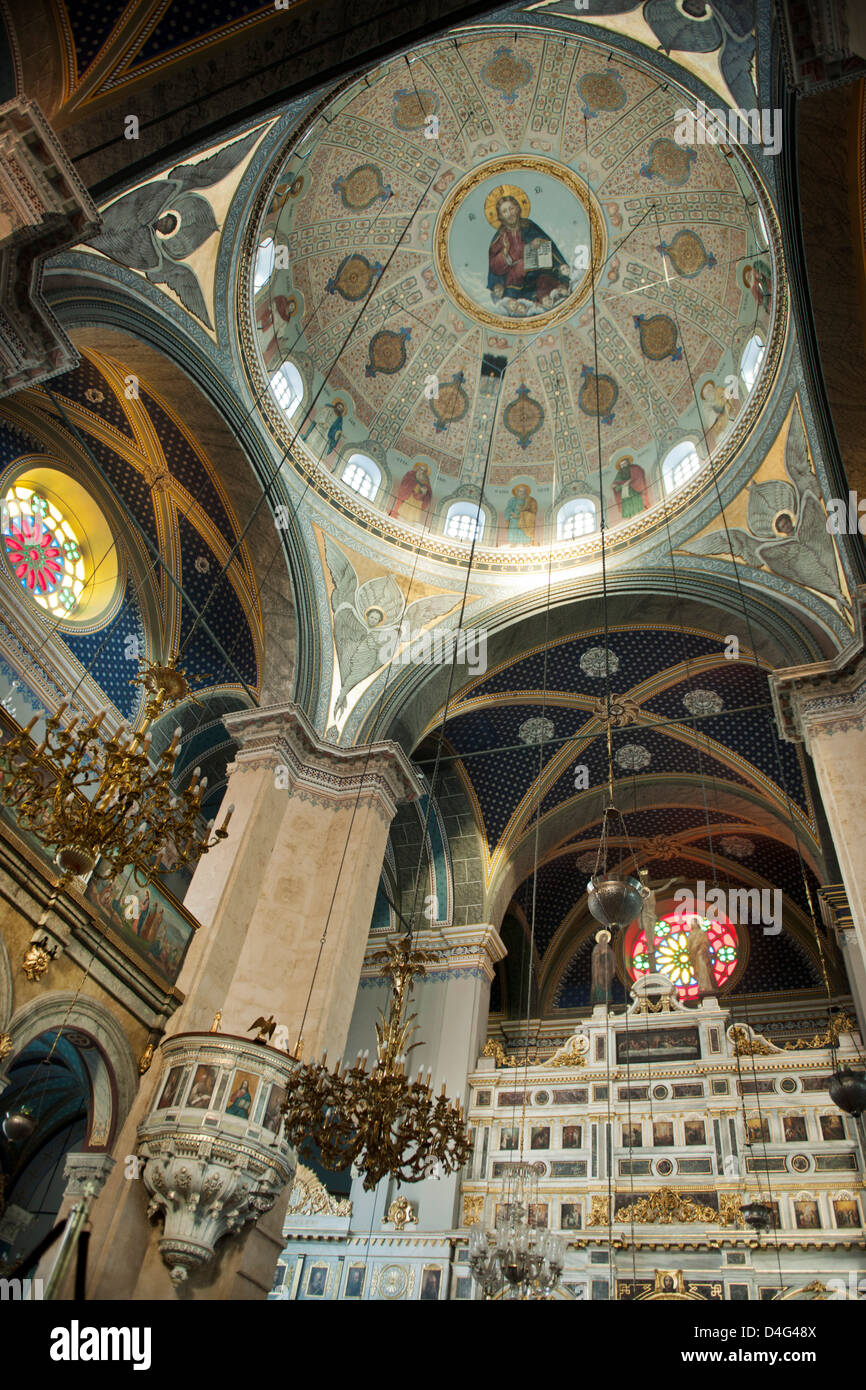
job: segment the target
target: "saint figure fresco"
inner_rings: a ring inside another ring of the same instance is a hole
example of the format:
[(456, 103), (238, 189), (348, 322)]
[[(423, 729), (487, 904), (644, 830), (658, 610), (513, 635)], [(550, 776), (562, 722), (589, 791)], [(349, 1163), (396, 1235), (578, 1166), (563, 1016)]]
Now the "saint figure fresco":
[(525, 484), (518, 484), (512, 490), (512, 497), (505, 509), (504, 516), (507, 526), (506, 540), (508, 544), (529, 545), (534, 544), (535, 530), (538, 507), (537, 501), (532, 497), (530, 487)]
[(409, 523), (423, 525), (432, 502), (433, 496), (430, 481), (430, 469), (426, 463), (419, 462), (405, 473), (398, 488), (395, 500), (388, 515)]

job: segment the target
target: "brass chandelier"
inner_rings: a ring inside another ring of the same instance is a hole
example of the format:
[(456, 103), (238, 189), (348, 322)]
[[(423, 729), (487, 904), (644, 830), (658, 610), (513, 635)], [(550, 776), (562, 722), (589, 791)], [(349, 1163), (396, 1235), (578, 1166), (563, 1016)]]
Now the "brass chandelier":
[(415, 976), (424, 976), (428, 964), (438, 958), (436, 953), (413, 949), (408, 933), (372, 958), (392, 984), (387, 1016), (381, 1011), (376, 1027), (377, 1045), (376, 1060), (368, 1074), (366, 1054), (358, 1056), (354, 1066), (327, 1070), (325, 1053), (319, 1063), (299, 1064), (283, 1113), (286, 1138), (295, 1148), (310, 1140), (318, 1146), (325, 1168), (341, 1171), (353, 1164), (364, 1174), (364, 1189), (373, 1190), (382, 1177), (389, 1175), (404, 1183), (416, 1182), (436, 1173), (450, 1173), (460, 1168), (472, 1153), (460, 1102), (447, 1099), (444, 1083), (437, 1098), (421, 1069), (413, 1082), (406, 1072), (406, 1056), (419, 1043), (408, 1041), (417, 1029), (416, 1014), (405, 1014)]
[(148, 664), (136, 681), (148, 692), (145, 727), (134, 734), (124, 729), (108, 739), (99, 731), (106, 712), (100, 711), (84, 724), (77, 715), (65, 725), (66, 701), (46, 721), (44, 738), (38, 747), (30, 735), (37, 715), (0, 747), (0, 799), (22, 825), (53, 851), (65, 880), (88, 873), (101, 861), (98, 877), (112, 877), (131, 865), (137, 882), (144, 884), (163, 864), (176, 867), (193, 862), (226, 836), (232, 807), (211, 839), (212, 821), (202, 833), (200, 822), (202, 801), (207, 782), (196, 768), (188, 788), (178, 794), (171, 783), (180, 747), (180, 728), (153, 764), (150, 757), (151, 727), (159, 716), (190, 694), (186, 676), (173, 657), (166, 665)]

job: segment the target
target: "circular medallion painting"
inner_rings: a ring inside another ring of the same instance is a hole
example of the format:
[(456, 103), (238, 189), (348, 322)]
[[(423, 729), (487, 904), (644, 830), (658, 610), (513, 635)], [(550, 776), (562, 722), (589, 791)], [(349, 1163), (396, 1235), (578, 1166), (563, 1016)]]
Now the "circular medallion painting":
[(585, 182), (567, 166), (542, 157), (513, 156), (494, 160), (471, 172), (458, 182), (443, 204), (435, 236), (435, 258), (441, 282), (456, 304), (475, 321), (511, 332), (533, 332), (572, 314), (591, 290), (592, 269), (603, 265), (606, 240), (603, 215)]

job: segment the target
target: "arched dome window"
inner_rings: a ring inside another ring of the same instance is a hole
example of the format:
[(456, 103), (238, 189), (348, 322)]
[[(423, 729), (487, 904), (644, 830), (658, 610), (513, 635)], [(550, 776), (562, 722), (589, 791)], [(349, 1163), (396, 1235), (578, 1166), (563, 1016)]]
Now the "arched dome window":
[(255, 294), (268, 282), (273, 272), (275, 260), (275, 245), (273, 237), (269, 236), (260, 243), (257, 250), (254, 271), (253, 285)]
[(485, 518), (481, 507), (470, 502), (463, 501), (454, 503), (449, 507), (446, 517), (444, 531), (446, 536), (471, 543), (474, 539), (480, 542), (483, 535)]
[(675, 446), (667, 455), (662, 464), (662, 474), (666, 493), (670, 493), (681, 487), (701, 469), (701, 463), (693, 441), (686, 440)]
[(740, 373), (747, 390), (751, 391), (757, 379), (763, 360), (765, 352), (765, 345), (760, 335), (754, 335), (746, 342), (740, 361)]
[(288, 361), (280, 366), (271, 378), (270, 383), (271, 388), (278, 403), (287, 416), (291, 416), (302, 402), (304, 394), (303, 380), (297, 367), (292, 362)]
[(368, 457), (359, 453), (354, 453), (349, 458), (341, 476), (343, 482), (354, 491), (364, 498), (373, 498), (377, 493), (381, 484), (381, 471), (376, 463)]
[(596, 508), (594, 502), (587, 498), (575, 498), (565, 503), (557, 512), (557, 540), (571, 540), (581, 536), (591, 534), (596, 528)]

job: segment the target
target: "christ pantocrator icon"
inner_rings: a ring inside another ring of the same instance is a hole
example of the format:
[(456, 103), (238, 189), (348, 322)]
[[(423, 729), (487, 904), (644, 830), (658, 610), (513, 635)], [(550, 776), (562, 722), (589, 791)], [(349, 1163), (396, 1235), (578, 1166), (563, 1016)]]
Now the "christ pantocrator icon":
[(497, 230), (489, 246), (488, 286), (495, 301), (510, 301), (502, 306), (506, 312), (521, 315), (530, 312), (533, 305), (540, 309), (550, 309), (570, 293), (570, 269), (556, 244), (538, 224), (529, 218), (530, 200), (522, 189), (507, 185), (496, 188), (485, 200), (485, 216)]

